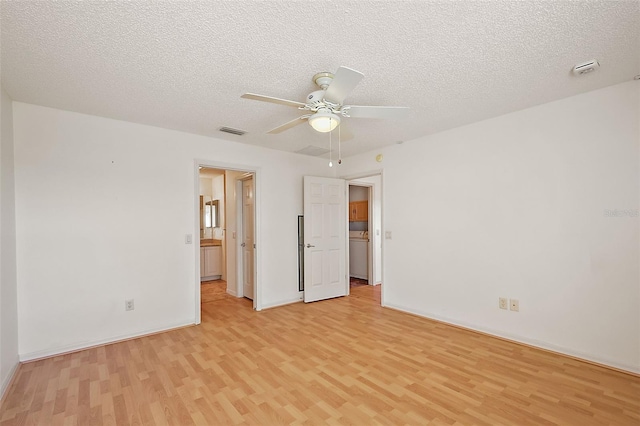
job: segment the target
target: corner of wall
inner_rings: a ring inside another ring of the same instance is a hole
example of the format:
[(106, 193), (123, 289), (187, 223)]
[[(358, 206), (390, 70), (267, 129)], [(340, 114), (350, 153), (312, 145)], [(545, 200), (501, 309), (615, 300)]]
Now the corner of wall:
[(13, 378), (19, 364), (18, 349), (17, 284), (16, 241), (15, 192), (13, 117), (13, 110), (12, 101), (4, 90), (0, 87), (0, 234), (0, 360), (0, 397), (3, 397)]

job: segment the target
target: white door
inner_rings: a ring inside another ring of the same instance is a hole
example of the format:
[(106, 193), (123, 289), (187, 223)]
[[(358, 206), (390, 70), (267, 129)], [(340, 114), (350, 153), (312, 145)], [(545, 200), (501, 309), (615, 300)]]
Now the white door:
[(348, 283), (346, 279), (346, 209), (345, 180), (337, 179), (304, 176), (304, 185), (304, 302), (310, 302), (347, 295), (348, 291)]
[(254, 253), (254, 182), (252, 178), (242, 181), (242, 233), (243, 239), (242, 243), (243, 287), (243, 296), (253, 300), (254, 298), (254, 274), (253, 267), (254, 263), (253, 259)]

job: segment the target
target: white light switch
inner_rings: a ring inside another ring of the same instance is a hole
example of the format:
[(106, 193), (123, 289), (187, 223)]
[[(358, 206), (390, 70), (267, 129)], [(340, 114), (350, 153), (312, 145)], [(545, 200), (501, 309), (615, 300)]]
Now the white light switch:
[(185, 244), (192, 244), (192, 234), (186, 234), (185, 237)]
[(390, 239), (388, 240), (392, 239), (392, 232), (390, 231), (385, 231), (385, 239)]

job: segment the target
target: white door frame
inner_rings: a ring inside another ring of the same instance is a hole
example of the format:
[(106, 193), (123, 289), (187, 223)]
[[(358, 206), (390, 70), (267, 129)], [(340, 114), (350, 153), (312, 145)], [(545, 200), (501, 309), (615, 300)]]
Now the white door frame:
[(254, 253), (254, 291), (255, 295), (253, 303), (254, 310), (262, 310), (261, 275), (261, 267), (260, 260), (262, 259), (261, 250), (262, 246), (261, 241), (261, 229), (260, 224), (261, 210), (261, 171), (259, 167), (248, 165), (219, 162), (214, 160), (198, 159), (194, 159), (194, 193), (193, 197), (194, 203), (194, 220), (193, 235), (195, 275), (194, 281), (195, 307), (194, 324), (201, 324), (201, 302), (200, 279), (200, 227), (199, 184), (199, 167), (203, 167), (234, 171), (244, 172), (253, 174), (254, 182), (254, 199), (255, 219), (254, 227), (256, 249)]
[[(380, 237), (381, 239), (381, 280), (382, 284), (381, 293), (381, 306), (385, 306), (385, 295), (387, 284), (386, 286), (384, 260), (385, 246), (384, 209), (384, 174), (382, 169), (378, 169), (367, 172), (344, 176), (340, 177), (346, 181), (347, 200), (348, 198), (348, 189), (350, 184), (364, 186), (362, 182), (353, 182), (351, 181), (376, 176), (380, 176), (380, 200), (381, 211), (380, 215), (381, 233)], [(372, 183), (370, 190), (370, 201), (369, 206), (371, 210), (374, 200), (375, 184)], [(347, 268), (349, 264), (348, 253), (347, 254)], [(372, 249), (371, 256), (376, 257)], [(372, 243), (372, 246), (375, 250), (375, 246)], [(348, 208), (346, 212), (348, 218)], [(348, 236), (348, 226), (347, 228), (347, 238)], [(375, 265), (372, 261), (371, 266)]]

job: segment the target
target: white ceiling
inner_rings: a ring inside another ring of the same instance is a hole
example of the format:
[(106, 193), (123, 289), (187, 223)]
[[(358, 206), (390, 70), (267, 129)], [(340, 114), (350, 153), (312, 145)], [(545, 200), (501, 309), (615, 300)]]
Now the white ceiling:
[[(41, 2), (29, 1), (1, 1), (2, 85), (14, 100), (178, 130), (293, 152), (310, 145), (328, 147), (328, 135), (315, 132), (305, 123), (276, 136), (264, 132), (302, 114), (295, 108), (241, 99), (242, 93), (251, 92), (299, 101), (316, 88), (311, 79), (318, 71), (335, 71), (341, 64), (365, 73), (365, 78), (346, 100), (348, 104), (409, 106), (410, 118), (394, 121), (347, 119), (355, 138), (343, 143), (343, 156), (362, 152), (632, 79), (640, 70), (640, 1), (370, 1), (255, 1), (231, 1)], [(598, 71), (579, 78), (571, 75), (573, 65), (594, 58), (602, 65)], [(248, 131), (243, 137), (217, 131), (222, 125)]]

